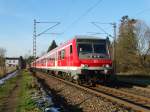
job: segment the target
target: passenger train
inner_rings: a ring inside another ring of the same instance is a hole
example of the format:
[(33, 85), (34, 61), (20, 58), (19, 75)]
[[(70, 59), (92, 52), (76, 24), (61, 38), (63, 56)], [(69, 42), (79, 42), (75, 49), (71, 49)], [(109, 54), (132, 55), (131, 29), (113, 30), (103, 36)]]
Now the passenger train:
[(62, 44), (39, 58), (35, 61), (31, 63), (31, 68), (36, 69), (43, 70), (49, 73), (57, 76), (61, 76), (64, 78), (68, 78), (69, 80), (73, 80), (77, 82), (78, 83), (88, 83), (102, 81), (108, 81), (112, 79), (114, 77), (112, 63), (109, 47), (109, 43), (108, 39), (104, 39), (91, 36), (75, 36), (75, 37), (67, 42)]

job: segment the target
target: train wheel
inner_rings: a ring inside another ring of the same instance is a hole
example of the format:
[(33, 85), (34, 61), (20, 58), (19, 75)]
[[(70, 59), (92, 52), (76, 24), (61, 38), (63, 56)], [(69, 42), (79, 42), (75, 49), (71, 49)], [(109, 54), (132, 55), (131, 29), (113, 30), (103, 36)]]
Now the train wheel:
[(94, 87), (96, 86), (96, 82), (92, 80), (89, 79), (88, 84), (89, 86)]
[(71, 73), (68, 73), (68, 80), (71, 82), (73, 82), (73, 78), (71, 77)]
[(76, 79), (78, 80), (75, 80), (75, 83), (79, 85), (82, 85), (82, 81), (80, 79)]

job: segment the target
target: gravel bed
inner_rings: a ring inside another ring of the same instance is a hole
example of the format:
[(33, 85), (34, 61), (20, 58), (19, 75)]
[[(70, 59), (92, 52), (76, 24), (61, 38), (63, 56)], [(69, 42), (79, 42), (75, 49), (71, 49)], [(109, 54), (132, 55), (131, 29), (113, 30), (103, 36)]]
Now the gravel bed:
[(79, 89), (78, 89), (75, 87), (70, 86), (63, 83), (54, 79), (49, 78), (48, 80), (45, 75), (46, 83), (47, 81), (48, 85), (53, 92), (54, 90), (56, 94), (63, 97), (69, 105), (73, 105), (77, 108), (82, 112), (132, 112), (131, 110), (124, 108), (116, 104), (101, 97), (98, 97), (94, 95), (91, 95), (91, 94)]

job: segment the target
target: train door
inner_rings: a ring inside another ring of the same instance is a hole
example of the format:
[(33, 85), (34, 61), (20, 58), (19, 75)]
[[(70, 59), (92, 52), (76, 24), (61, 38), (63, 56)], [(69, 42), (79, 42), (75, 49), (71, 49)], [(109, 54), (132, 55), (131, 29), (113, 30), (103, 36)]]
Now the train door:
[(56, 50), (55, 57), (55, 66), (59, 65), (58, 64), (58, 54)]
[(47, 69), (47, 58), (45, 58), (45, 66)]
[(70, 45), (69, 50), (69, 59), (68, 63), (69, 61), (69, 66), (71, 66), (72, 65), (73, 57), (72, 55), (73, 53), (72, 45)]

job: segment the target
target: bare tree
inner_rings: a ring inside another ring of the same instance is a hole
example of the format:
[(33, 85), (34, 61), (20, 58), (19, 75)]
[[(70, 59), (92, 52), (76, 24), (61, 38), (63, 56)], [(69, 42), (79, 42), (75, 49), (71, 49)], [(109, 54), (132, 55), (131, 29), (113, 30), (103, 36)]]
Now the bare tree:
[(150, 66), (150, 60), (148, 59), (150, 54), (150, 28), (144, 21), (138, 20), (135, 26), (135, 33), (137, 36), (138, 46), (137, 44), (137, 49), (139, 57), (139, 61), (142, 68), (149, 68)]
[(120, 23), (118, 37), (116, 43), (116, 62), (117, 72), (131, 72), (136, 69), (137, 62), (136, 58), (137, 54), (136, 55), (137, 51), (137, 43), (136, 36), (134, 30), (134, 26), (136, 22), (136, 20), (134, 19), (132, 19), (127, 16), (123, 16)]
[(0, 71), (1, 69), (4, 74), (5, 72), (5, 56), (6, 50), (2, 48), (0, 48)]

